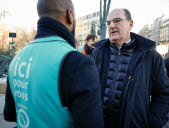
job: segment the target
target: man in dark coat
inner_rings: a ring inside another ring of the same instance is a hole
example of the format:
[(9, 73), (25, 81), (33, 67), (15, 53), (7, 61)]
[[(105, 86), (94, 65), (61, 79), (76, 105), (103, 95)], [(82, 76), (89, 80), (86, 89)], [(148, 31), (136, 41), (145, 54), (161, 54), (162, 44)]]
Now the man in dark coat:
[[(38, 0), (38, 13), (40, 18), (38, 22), (38, 30), (35, 39), (23, 48), (15, 57), (11, 62), (8, 77), (5, 101), (4, 116), (5, 120), (10, 121), (16, 121), (18, 128), (22, 127), (37, 128), (69, 128), (73, 127), (78, 128), (104, 128), (103, 119), (100, 84), (97, 69), (92, 58), (78, 52), (75, 48), (74, 29), (75, 31), (75, 14), (73, 5), (71, 0)], [(26, 86), (21, 85), (22, 83)]]
[(164, 60), (167, 72), (168, 78), (169, 76), (169, 57)]
[(130, 32), (133, 26), (133, 21), (130, 12), (126, 9), (115, 9), (109, 13), (108, 20), (106, 23), (108, 27), (109, 37), (108, 39), (101, 40), (98, 47), (97, 47), (92, 51), (92, 55), (97, 66), (99, 72), (102, 91), (103, 108), (105, 128), (161, 128), (166, 122), (167, 114), (169, 111), (169, 79), (167, 78), (167, 74), (165, 70), (164, 62), (160, 54), (155, 51), (155, 42), (138, 35)]

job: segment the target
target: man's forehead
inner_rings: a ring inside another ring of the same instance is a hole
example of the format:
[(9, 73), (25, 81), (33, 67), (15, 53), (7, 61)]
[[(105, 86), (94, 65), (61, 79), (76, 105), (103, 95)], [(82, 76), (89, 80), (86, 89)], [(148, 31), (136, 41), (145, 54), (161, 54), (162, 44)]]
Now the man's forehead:
[(109, 19), (112, 18), (110, 19), (119, 18), (125, 18), (124, 10), (120, 9), (116, 9), (116, 10), (111, 11), (108, 17)]

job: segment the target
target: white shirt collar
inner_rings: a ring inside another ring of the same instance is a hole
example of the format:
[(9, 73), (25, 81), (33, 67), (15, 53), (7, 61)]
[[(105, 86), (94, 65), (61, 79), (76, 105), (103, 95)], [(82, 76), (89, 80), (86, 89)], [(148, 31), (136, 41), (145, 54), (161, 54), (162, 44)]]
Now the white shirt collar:
[[(131, 37), (126, 43), (126, 44), (130, 42), (131, 41)], [(116, 45), (120, 51), (121, 47), (122, 46), (119, 47)]]

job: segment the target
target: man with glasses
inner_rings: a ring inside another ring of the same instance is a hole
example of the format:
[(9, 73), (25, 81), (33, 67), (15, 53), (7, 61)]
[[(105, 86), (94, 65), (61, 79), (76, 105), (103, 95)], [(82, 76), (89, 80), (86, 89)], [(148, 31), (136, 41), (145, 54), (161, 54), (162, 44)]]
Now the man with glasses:
[(108, 18), (107, 25), (109, 34), (109, 38), (102, 40), (98, 43), (101, 45), (97, 47), (92, 51), (92, 55), (98, 68), (100, 79), (102, 91), (103, 108), (104, 116), (105, 128), (161, 128), (166, 122), (167, 114), (169, 110), (169, 82), (162, 57), (155, 50), (155, 42), (138, 35), (130, 32), (133, 26), (133, 21), (130, 12), (126, 9), (115, 9), (109, 13)]

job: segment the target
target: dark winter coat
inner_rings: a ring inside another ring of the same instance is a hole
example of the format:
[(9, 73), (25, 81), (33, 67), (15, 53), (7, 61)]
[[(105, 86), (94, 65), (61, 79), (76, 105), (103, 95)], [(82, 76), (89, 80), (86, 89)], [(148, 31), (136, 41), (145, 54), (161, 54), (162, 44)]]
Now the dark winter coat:
[[(124, 88), (122, 94), (121, 106), (120, 111), (120, 118), (119, 128), (162, 128), (166, 120), (167, 113), (169, 112), (169, 79), (167, 78), (167, 74), (164, 66), (164, 62), (162, 58), (155, 50), (155, 42), (152, 41), (131, 32), (131, 37), (135, 38), (135, 43), (136, 47), (128, 67), (127, 75), (126, 79), (124, 83)], [(100, 46), (96, 48), (92, 51), (92, 55), (97, 66), (99, 72), (102, 91), (102, 99), (104, 96), (104, 91), (106, 83), (109, 53), (109, 48), (110, 40), (106, 39), (99, 42)], [(104, 115), (104, 117), (106, 116), (108, 115)]]
[(168, 78), (169, 76), (169, 57), (164, 60), (167, 72)]

